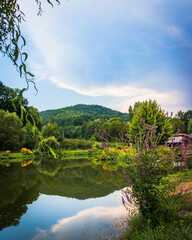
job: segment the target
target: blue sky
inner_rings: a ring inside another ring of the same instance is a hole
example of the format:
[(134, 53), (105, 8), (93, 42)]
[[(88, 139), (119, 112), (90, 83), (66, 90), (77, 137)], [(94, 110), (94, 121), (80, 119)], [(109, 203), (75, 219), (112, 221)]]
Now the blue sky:
[[(39, 92), (35, 97), (32, 85), (25, 95), (28, 99), (29, 103), (40, 110), (53, 109), (74, 105), (79, 103), (103, 105), (126, 113), (129, 105), (133, 105), (135, 101), (143, 101), (150, 98), (155, 100), (167, 111), (176, 113), (179, 109), (185, 111), (192, 108), (192, 4), (192, 0), (96, 0), (72, 0), (61, 2), (60, 6), (51, 7), (44, 1), (42, 16), (38, 17), (35, 1), (21, 1), (22, 8), (26, 15), (26, 22), (22, 26), (23, 33), (27, 40), (27, 45), (26, 49), (29, 54), (28, 62), (30, 69), (35, 75), (35, 81)], [(9, 59), (1, 56), (0, 61), (1, 74), (0, 79), (6, 86), (21, 88), (25, 87), (25, 80), (21, 79)]]

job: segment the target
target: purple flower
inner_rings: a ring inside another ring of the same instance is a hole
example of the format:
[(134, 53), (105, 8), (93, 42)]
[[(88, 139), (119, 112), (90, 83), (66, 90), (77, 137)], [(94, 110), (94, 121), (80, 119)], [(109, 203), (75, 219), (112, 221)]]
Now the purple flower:
[(137, 205), (141, 204), (139, 203), (141, 202), (136, 202)]
[(173, 116), (173, 112), (171, 112), (171, 116)]
[(161, 133), (158, 133), (158, 135), (161, 135)]
[(126, 137), (130, 136), (129, 135), (129, 133), (126, 133)]
[(104, 130), (103, 132), (104, 136), (106, 134), (106, 130)]
[(94, 128), (94, 131), (97, 132), (97, 128)]
[(122, 173), (126, 174), (126, 171), (125, 171)]
[(145, 123), (145, 120), (143, 120), (142, 125), (146, 124)]
[(145, 169), (145, 166), (143, 166), (142, 169)]
[(138, 158), (141, 156), (138, 154), (137, 157)]
[(160, 178), (163, 176), (159, 175), (159, 179)]
[(126, 193), (126, 198), (128, 202), (130, 200), (128, 195)]
[(152, 170), (148, 171), (151, 172), (152, 172)]
[(145, 174), (145, 170), (143, 170), (142, 173)]
[(132, 191), (133, 196), (135, 193), (135, 191)]
[(119, 136), (122, 134), (118, 133)]
[(140, 138), (137, 138), (138, 141)]
[(143, 203), (146, 203), (146, 200), (143, 200)]
[(125, 201), (123, 197), (122, 198), (122, 204), (125, 205)]
[(126, 122), (125, 124), (126, 128), (128, 126)]
[(127, 178), (127, 175), (126, 175), (123, 177)]
[(174, 122), (172, 126), (173, 126), (174, 128), (175, 124)]
[(178, 127), (177, 131), (180, 132), (180, 129)]
[(131, 183), (131, 180), (130, 180), (127, 182)]
[(183, 187), (181, 187), (180, 190), (183, 190)]
[(153, 149), (150, 151), (154, 152), (154, 149)]
[(92, 147), (91, 150), (92, 151), (94, 152), (95, 151)]

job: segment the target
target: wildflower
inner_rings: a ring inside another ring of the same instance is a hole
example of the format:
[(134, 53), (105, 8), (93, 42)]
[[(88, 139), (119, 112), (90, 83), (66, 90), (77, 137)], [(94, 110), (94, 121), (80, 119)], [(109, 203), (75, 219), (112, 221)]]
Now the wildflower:
[(148, 171), (151, 172), (152, 172), (152, 170)]
[(137, 205), (141, 204), (139, 203), (141, 202), (136, 202)]
[(142, 173), (145, 174), (145, 170), (143, 170)]
[(141, 156), (138, 154), (137, 157), (138, 158)]
[(146, 200), (143, 200), (143, 203), (146, 203)]
[(95, 151), (92, 147), (91, 150), (92, 151), (94, 152)]
[(140, 138), (137, 138), (138, 141)]
[(154, 149), (151, 149), (152, 152), (154, 152)]
[(125, 124), (126, 128), (128, 126), (126, 122)]
[(118, 133), (119, 136), (122, 134)]
[(6, 150), (6, 153), (10, 153), (11, 151), (10, 150)]
[(162, 133), (158, 133), (159, 137), (161, 134)]
[(146, 124), (145, 123), (145, 120), (143, 120), (142, 125)]
[(142, 169), (145, 169), (145, 166), (143, 166)]
[(104, 129), (103, 134), (106, 135), (106, 130), (105, 131)]
[(180, 132), (180, 129), (178, 127), (177, 131)]
[(159, 175), (159, 179), (160, 178), (163, 176)]
[(131, 183), (131, 180), (130, 180), (127, 182)]
[(129, 201), (129, 197), (126, 193), (126, 197), (127, 201)]
[(127, 176), (127, 175), (124, 176), (126, 180)]
[(174, 128), (175, 124), (174, 122), (172, 126), (173, 126)]
[(129, 135), (129, 133), (126, 133), (126, 137), (130, 136)]
[(135, 191), (132, 191), (133, 196), (135, 193)]
[(107, 166), (103, 165), (103, 170), (107, 171), (105, 170), (107, 170)]
[(97, 132), (97, 128), (94, 128), (94, 131)]

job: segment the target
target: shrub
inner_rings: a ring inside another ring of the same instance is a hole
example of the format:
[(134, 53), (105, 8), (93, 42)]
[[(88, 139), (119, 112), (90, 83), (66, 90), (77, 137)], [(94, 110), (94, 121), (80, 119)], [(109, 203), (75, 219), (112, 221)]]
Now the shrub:
[(51, 147), (52, 149), (57, 150), (58, 150), (60, 146), (59, 141), (58, 143), (57, 139), (53, 136), (46, 138), (41, 141), (39, 145), (40, 150), (44, 152), (45, 150), (45, 152), (49, 152)]

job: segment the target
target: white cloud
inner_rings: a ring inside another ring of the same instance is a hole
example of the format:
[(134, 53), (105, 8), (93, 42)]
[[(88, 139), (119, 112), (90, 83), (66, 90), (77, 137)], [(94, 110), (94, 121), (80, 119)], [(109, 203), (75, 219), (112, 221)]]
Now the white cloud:
[[(185, 97), (182, 92), (174, 90), (165, 90), (167, 86), (159, 88), (149, 84), (153, 81), (167, 83), (177, 81), (183, 82), (171, 71), (163, 73), (162, 63), (166, 66), (167, 62), (159, 63), (159, 70), (154, 75), (152, 67), (149, 72), (145, 71), (145, 65), (150, 63), (141, 61), (142, 53), (154, 54), (147, 42), (142, 49), (143, 40), (135, 34), (135, 28), (146, 34), (144, 29), (137, 27), (144, 24), (146, 28), (150, 27), (162, 30), (174, 38), (184, 41), (184, 33), (176, 24), (168, 25), (160, 16), (158, 7), (167, 2), (164, 0), (101, 0), (95, 1), (85, 0), (83, 2), (76, 0), (71, 1), (62, 1), (60, 6), (52, 8), (47, 4), (43, 5), (43, 13), (42, 17), (36, 17), (37, 6), (30, 4), (26, 1), (22, 2), (27, 22), (25, 29), (35, 47), (32, 49), (31, 66), (33, 71), (36, 75), (38, 80), (48, 80), (61, 88), (70, 89), (80, 94), (92, 97), (113, 96), (115, 101), (110, 106), (116, 108), (122, 111), (127, 111), (128, 106), (138, 100), (142, 101), (149, 98), (157, 100), (166, 110), (179, 108), (184, 105)], [(128, 42), (126, 46), (121, 46), (121, 40), (127, 38), (128, 34), (133, 42), (137, 42), (137, 51), (133, 46), (129, 46)], [(138, 61), (142, 63), (140, 69), (137, 63), (133, 62), (136, 54)], [(135, 76), (139, 76), (136, 80)]]

